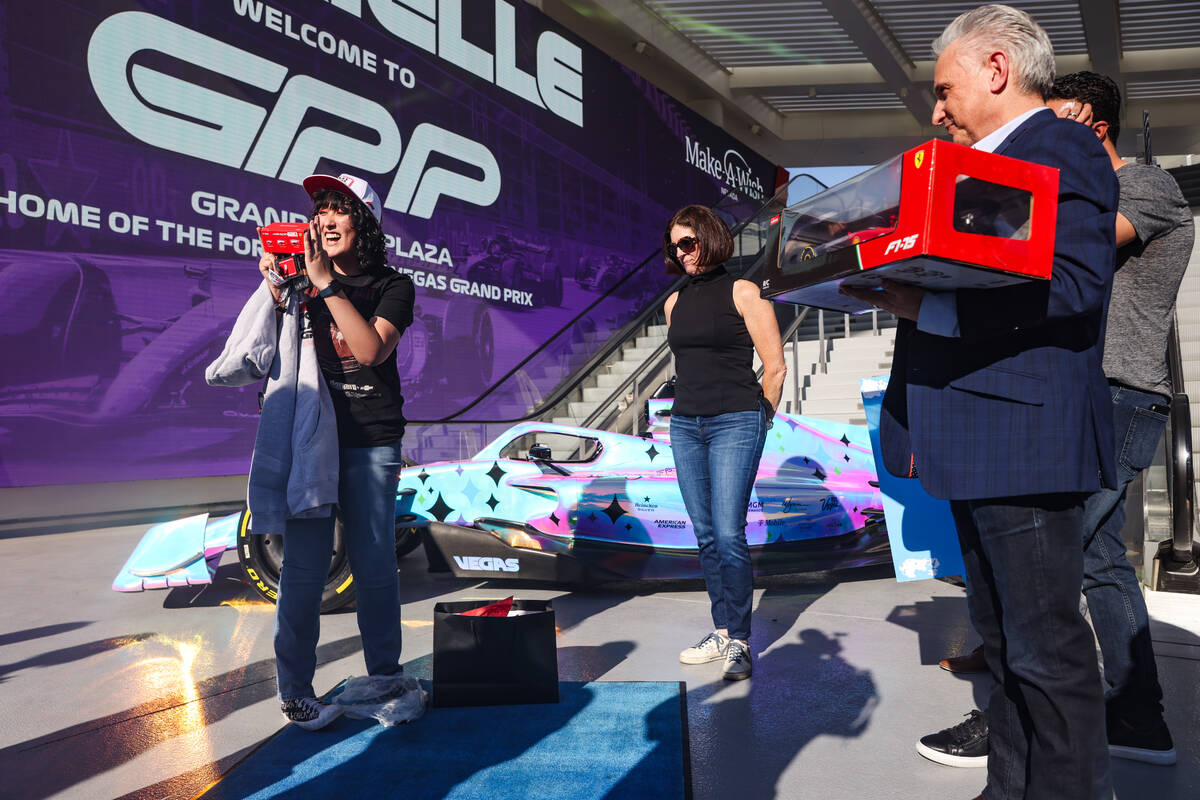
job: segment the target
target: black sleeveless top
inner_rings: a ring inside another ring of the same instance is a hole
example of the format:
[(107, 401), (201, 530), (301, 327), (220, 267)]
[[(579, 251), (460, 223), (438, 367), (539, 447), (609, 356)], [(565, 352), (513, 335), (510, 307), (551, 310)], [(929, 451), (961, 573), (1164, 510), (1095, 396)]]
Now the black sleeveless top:
[(675, 358), (677, 378), (672, 413), (685, 416), (713, 416), (724, 413), (761, 409), (761, 387), (753, 369), (753, 342), (733, 299), (734, 277), (721, 266), (692, 278), (680, 289), (672, 312), (667, 341)]

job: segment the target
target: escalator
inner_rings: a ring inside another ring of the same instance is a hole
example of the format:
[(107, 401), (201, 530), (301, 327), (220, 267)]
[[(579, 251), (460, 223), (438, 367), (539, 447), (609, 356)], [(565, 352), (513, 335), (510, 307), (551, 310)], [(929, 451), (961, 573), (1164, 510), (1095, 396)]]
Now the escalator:
[[(657, 249), (610, 284), (603, 293), (553, 333), (547, 340), (458, 408), (439, 418), (410, 419), (406, 440), (406, 455), (421, 463), (470, 457), (511, 425), (524, 420), (569, 418), (594, 425), (596, 421), (590, 414), (576, 413), (585, 391), (601, 368), (632, 348), (649, 327), (663, 324), (662, 303), (683, 281), (665, 276), (660, 253)], [(765, 202), (750, 205), (725, 192), (712, 207), (729, 223), (735, 239), (735, 255), (726, 266), (732, 272), (752, 279), (772, 251), (769, 220), (787, 203), (826, 188), (811, 176), (799, 175)], [(643, 375), (631, 401), (640, 408), (642, 395), (649, 392), (649, 380)], [(786, 324), (795, 313), (791, 308), (778, 311)], [(629, 314), (631, 300), (640, 311)]]

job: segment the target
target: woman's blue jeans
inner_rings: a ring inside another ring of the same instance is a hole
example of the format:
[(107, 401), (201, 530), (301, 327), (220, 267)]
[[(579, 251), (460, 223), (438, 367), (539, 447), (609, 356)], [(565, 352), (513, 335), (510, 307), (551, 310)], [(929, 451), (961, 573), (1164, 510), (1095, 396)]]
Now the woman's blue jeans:
[(765, 409), (699, 417), (671, 415), (670, 433), (679, 487), (697, 539), (700, 562), (711, 604), (714, 628), (727, 629), (731, 638), (749, 640), (751, 624), (753, 577), (749, 548), (745, 536), (748, 506), (764, 445), (768, 422)]
[[(388, 446), (340, 449), (339, 508), (343, 524), (345, 546), (354, 578), (357, 618), (368, 675), (401, 673), (401, 611), (395, 545), (395, 505), (397, 474), (401, 466), (401, 447), (399, 443)], [(334, 521), (332, 517), (288, 520), (284, 538), (284, 557), (277, 601), (274, 638), (278, 694), (281, 700), (315, 696), (313, 686), (320, 621), (320, 603), (332, 559)]]

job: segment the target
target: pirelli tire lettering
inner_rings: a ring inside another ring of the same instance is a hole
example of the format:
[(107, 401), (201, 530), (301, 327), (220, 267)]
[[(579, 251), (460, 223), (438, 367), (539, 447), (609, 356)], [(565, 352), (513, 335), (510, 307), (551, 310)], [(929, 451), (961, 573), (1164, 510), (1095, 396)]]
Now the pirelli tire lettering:
[[(273, 603), (277, 601), (280, 575), (283, 561), (283, 535), (269, 533), (257, 534), (252, 531), (251, 515), (248, 509), (244, 509), (238, 521), (237, 536), (237, 553), (242, 570), (253, 587), (262, 597)], [(351, 603), (355, 597), (354, 581), (346, 554), (341, 519), (335, 522), (330, 570), (322, 594), (320, 612), (326, 614)]]

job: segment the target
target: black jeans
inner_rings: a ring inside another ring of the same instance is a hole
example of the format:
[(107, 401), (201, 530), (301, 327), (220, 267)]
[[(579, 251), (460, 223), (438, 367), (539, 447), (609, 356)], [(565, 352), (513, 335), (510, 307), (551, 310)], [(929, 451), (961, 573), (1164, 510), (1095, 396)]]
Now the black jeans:
[(1091, 630), (1079, 612), (1079, 591), (1083, 570), (1081, 542), (1084, 494), (1060, 494), (951, 502), (964, 558), (968, 605), (973, 624), (983, 639), (985, 656), (997, 683), (990, 696), (988, 778), (984, 796), (989, 800), (1087, 800), (1111, 796), (1102, 692)]

